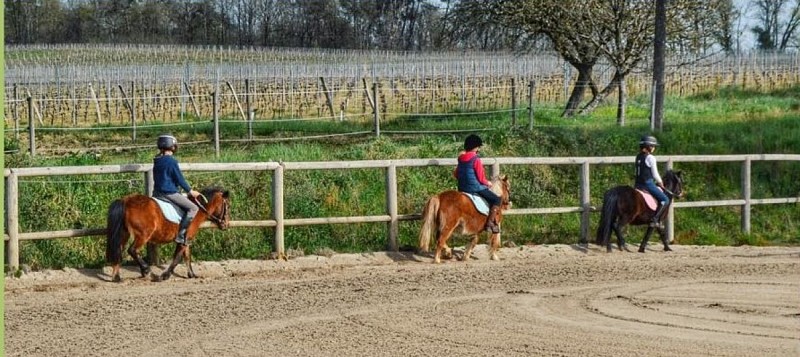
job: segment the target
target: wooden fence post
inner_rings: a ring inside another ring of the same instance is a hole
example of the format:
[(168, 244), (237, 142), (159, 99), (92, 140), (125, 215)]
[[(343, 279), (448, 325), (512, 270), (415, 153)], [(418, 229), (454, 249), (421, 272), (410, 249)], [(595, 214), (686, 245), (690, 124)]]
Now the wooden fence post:
[(253, 139), (253, 125), (254, 113), (252, 109), (251, 96), (250, 86), (249, 79), (245, 79), (245, 97), (247, 114), (248, 126), (248, 139), (251, 140)]
[[(675, 212), (674, 207), (674, 197), (671, 203), (668, 208), (666, 213), (667, 217), (666, 222), (666, 232), (667, 236), (666, 238), (668, 242), (672, 243), (674, 239), (675, 218), (674, 217)], [(666, 164), (666, 170), (673, 170), (673, 160), (668, 160)]]
[(283, 199), (284, 191), (284, 187), (283, 183), (284, 179), (284, 166), (282, 162), (275, 170), (273, 175), (272, 198), (272, 218), (276, 221), (274, 242), (273, 243), (274, 247), (273, 248), (276, 255), (276, 259), (286, 259), (284, 244), (284, 204)]
[[(220, 158), (220, 146), (219, 123), (219, 115), (218, 111), (219, 107), (218, 99), (218, 93), (216, 90), (212, 93), (213, 119), (213, 126), (214, 142), (215, 154), (216, 158)], [(216, 87), (217, 90), (220, 87)]]
[(6, 227), (9, 238), (6, 248), (6, 259), (11, 269), (15, 270), (19, 268), (19, 216), (18, 193), (18, 176), (12, 171), (10, 175), (6, 178), (6, 189), (5, 193), (6, 197), (6, 215)]
[(511, 80), (511, 95), (512, 117), (512, 124), (511, 122), (512, 127), (516, 125), (517, 117), (517, 106), (516, 85), (516, 81), (514, 77), (512, 77)]
[(28, 111), (28, 122), (29, 126), (28, 130), (29, 134), (29, 148), (31, 157), (34, 157), (36, 154), (35, 131), (34, 111), (33, 104), (33, 98), (30, 96), (27, 97)]
[(749, 234), (751, 230), (751, 164), (751, 160), (748, 156), (743, 163), (742, 170), (742, 197), (746, 203), (742, 207), (741, 225), (742, 233)]
[[(160, 264), (158, 253), (157, 245), (150, 243), (148, 243), (146, 247), (147, 256), (146, 254), (146, 260), (151, 266)], [(154, 191), (154, 183), (153, 170), (151, 169), (144, 173), (144, 194), (148, 196), (152, 196)]]
[(581, 216), (580, 242), (584, 244), (588, 243), (590, 220), (591, 207), (590, 204), (590, 166), (588, 162), (584, 162), (581, 166), (580, 177), (580, 186), (581, 184), (580, 198), (582, 211)]
[(387, 168), (386, 175), (386, 196), (387, 212), (390, 217), (390, 221), (388, 223), (388, 250), (394, 251), (398, 251), (398, 244), (397, 240), (399, 231), (398, 218), (397, 178), (396, 165), (391, 163)]
[(528, 109), (529, 119), (529, 123), (528, 127), (529, 131), (532, 131), (534, 126), (534, 112), (535, 90), (535, 80), (531, 80), (529, 86), (529, 104)]
[(336, 114), (334, 110), (333, 103), (333, 94), (327, 87), (323, 77), (319, 77), (323, 91), (324, 94), (326, 98), (326, 103), (331, 113), (332, 118), (335, 120)]
[(374, 125), (374, 129), (376, 137), (380, 137), (379, 107), (380, 108), (379, 102), (378, 91), (378, 84), (373, 82), (372, 88), (374, 104), (373, 109), (374, 107), (374, 113), (373, 117)]
[(192, 93), (190, 88), (188, 82), (184, 82), (184, 87), (187, 93), (194, 110), (195, 114), (196, 117), (200, 117), (200, 111), (198, 107), (196, 102), (195, 102), (193, 93)]
[(136, 126), (136, 112), (135, 107), (136, 109), (135, 98), (135, 81), (131, 81), (130, 106), (131, 113), (132, 133), (132, 139), (135, 143), (137, 137)]
[(13, 114), (14, 116), (14, 126), (15, 138), (18, 142), (19, 140), (19, 102), (18, 85), (15, 83), (13, 88), (14, 98), (15, 99), (14, 104)]
[(232, 93), (233, 96), (238, 109), (239, 109), (243, 121), (247, 121), (247, 117), (245, 114), (244, 109), (243, 109), (239, 100), (236, 92), (232, 85), (231, 85), (229, 81), (225, 81), (226, 84)]

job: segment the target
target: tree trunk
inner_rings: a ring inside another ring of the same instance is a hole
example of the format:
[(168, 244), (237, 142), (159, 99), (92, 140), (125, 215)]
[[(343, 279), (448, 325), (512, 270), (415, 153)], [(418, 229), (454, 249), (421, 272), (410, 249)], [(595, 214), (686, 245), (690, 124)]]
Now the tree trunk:
[(617, 119), (617, 124), (620, 126), (625, 126), (626, 107), (627, 93), (625, 85), (625, 78), (621, 77), (618, 83), (618, 96)]
[(578, 71), (578, 77), (574, 86), (563, 113), (562, 112), (562, 117), (571, 117), (575, 115), (582, 101), (587, 88), (592, 88), (593, 95), (596, 94), (596, 87), (593, 82), (592, 77), (594, 63), (571, 63)]
[(579, 114), (582, 115), (590, 114), (601, 103), (618, 87), (620, 82), (624, 79), (624, 75), (619, 72), (615, 72), (614, 76), (607, 86), (600, 91), (595, 97), (580, 110)]

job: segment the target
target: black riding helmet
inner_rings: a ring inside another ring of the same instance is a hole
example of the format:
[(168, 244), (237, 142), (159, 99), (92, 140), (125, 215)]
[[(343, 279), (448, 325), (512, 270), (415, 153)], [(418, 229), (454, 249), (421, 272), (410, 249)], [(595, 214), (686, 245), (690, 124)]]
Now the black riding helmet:
[(480, 147), (483, 145), (480, 137), (474, 134), (470, 134), (472, 135), (467, 136), (464, 143), (464, 149), (465, 151), (469, 151), (475, 148)]
[(158, 149), (163, 150), (168, 150), (177, 151), (178, 145), (178, 141), (174, 136), (167, 134), (163, 134), (158, 137), (157, 144)]
[(653, 146), (654, 147), (659, 146), (657, 139), (653, 136), (645, 135), (647, 136), (642, 136), (639, 142), (639, 144), (640, 148), (649, 146)]

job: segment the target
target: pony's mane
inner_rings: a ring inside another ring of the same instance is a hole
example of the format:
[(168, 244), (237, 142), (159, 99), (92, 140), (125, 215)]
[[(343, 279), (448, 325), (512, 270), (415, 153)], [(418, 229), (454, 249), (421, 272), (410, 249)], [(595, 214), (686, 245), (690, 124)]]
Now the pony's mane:
[(215, 193), (220, 192), (225, 192), (223, 191), (225, 190), (218, 186), (211, 186), (204, 188), (200, 191), (201, 193), (202, 194), (208, 198), (212, 197)]
[(679, 173), (672, 169), (670, 169), (664, 172), (666, 173), (664, 174), (665, 178), (671, 178), (675, 180), (676, 181), (682, 181), (682, 179)]
[(502, 197), (503, 193), (503, 177), (501, 176), (494, 176), (491, 181), (492, 183), (492, 187), (490, 190), (497, 195), (501, 197)]

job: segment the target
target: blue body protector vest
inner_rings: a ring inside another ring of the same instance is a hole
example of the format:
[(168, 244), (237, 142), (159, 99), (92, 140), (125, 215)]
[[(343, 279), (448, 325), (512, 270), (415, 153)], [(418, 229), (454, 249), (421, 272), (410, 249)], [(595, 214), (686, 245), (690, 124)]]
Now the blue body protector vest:
[(652, 169), (646, 165), (646, 158), (651, 154), (641, 152), (636, 156), (635, 167), (636, 185), (645, 185), (648, 180), (654, 179), (652, 173)]
[(487, 188), (479, 182), (473, 165), (478, 156), (477, 155), (467, 162), (458, 162), (457, 169), (458, 188), (460, 192), (475, 193), (485, 190)]

